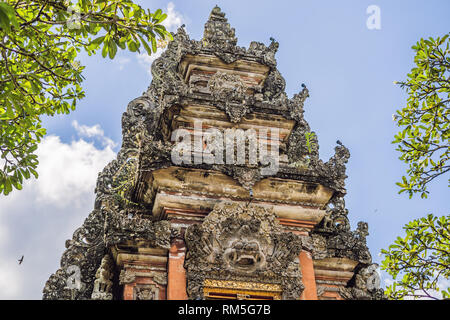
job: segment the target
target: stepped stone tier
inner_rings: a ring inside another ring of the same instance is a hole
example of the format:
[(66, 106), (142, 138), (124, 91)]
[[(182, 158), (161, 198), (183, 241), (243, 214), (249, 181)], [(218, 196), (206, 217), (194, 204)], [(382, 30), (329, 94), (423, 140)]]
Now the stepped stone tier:
[[(107, 165), (97, 179), (95, 208), (67, 243), (60, 267), (48, 280), (43, 291), (43, 299), (305, 299), (383, 299), (376, 268), (366, 244), (368, 224), (359, 222), (356, 231), (351, 231), (344, 200), (347, 162), (351, 154), (338, 140), (334, 155), (326, 163), (319, 159), (317, 137), (303, 117), (305, 100), (310, 96), (304, 84), (299, 93), (288, 99), (285, 91), (285, 81), (278, 70), (275, 57), (279, 44), (272, 38), (269, 46), (258, 42), (251, 42), (248, 49), (238, 46), (235, 32), (219, 8), (215, 7), (211, 13), (201, 41), (190, 40), (183, 27), (179, 29), (163, 54), (152, 65), (152, 84), (142, 96), (130, 102), (122, 118), (123, 143), (116, 159)], [(258, 149), (251, 149), (245, 137), (231, 152), (227, 149), (227, 157), (237, 154), (240, 147), (250, 152), (244, 161), (224, 161), (218, 147), (209, 159), (203, 152), (221, 141), (208, 138), (208, 128), (226, 132), (258, 132)], [(172, 138), (176, 132), (193, 133), (194, 145), (200, 141), (192, 153), (180, 153), (185, 161), (175, 161), (173, 155), (178, 141)], [(263, 170), (275, 163), (276, 170)], [(249, 159), (258, 155), (260, 159), (256, 162)], [(264, 157), (261, 146), (268, 150)]]

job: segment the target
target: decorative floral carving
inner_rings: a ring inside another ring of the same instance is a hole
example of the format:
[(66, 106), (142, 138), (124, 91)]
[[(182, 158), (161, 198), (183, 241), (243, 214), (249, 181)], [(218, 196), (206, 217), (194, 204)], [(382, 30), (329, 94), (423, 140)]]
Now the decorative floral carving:
[[(164, 248), (169, 248), (171, 231), (169, 221), (153, 222), (147, 219), (136, 218), (130, 218), (116, 206), (112, 205), (114, 202), (109, 202), (109, 206), (102, 207), (102, 210), (94, 210), (86, 220), (81, 228), (77, 229), (74, 234), (73, 239), (66, 242), (66, 250), (63, 255), (61, 261), (61, 269), (51, 276), (47, 282), (44, 289), (44, 299), (91, 299), (97, 272), (106, 251), (112, 245), (130, 240), (139, 240), (146, 241), (152, 246)], [(81, 287), (74, 290), (67, 289), (67, 279), (71, 275), (63, 270), (70, 266), (77, 266), (81, 272)]]

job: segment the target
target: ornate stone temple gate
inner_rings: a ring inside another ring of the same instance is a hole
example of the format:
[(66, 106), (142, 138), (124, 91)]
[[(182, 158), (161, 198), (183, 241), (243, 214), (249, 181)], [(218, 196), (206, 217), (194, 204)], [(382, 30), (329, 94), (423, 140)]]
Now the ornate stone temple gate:
[(380, 299), (379, 279), (366, 244), (367, 224), (360, 222), (355, 232), (351, 231), (344, 202), (346, 170), (345, 165), (351, 154), (339, 141), (334, 155), (327, 163), (319, 159), (317, 137), (303, 117), (303, 105), (309, 94), (304, 84), (300, 93), (289, 99), (285, 92), (285, 81), (277, 69), (275, 55), (279, 44), (272, 38), (269, 46), (256, 42), (251, 42), (248, 49), (237, 46), (237, 39), (220, 8), (214, 7), (206, 24), (202, 41), (190, 40), (182, 26), (163, 54), (152, 65), (153, 82), (142, 96), (130, 102), (122, 118), (123, 144), (115, 160), (108, 164), (98, 177), (94, 209), (66, 245), (59, 270), (48, 279), (43, 292), (44, 299), (304, 299)]

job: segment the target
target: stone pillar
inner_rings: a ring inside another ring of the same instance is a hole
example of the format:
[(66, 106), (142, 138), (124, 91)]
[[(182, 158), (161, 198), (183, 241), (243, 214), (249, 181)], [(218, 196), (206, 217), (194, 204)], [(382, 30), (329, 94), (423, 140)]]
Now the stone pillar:
[(184, 241), (181, 239), (174, 239), (169, 250), (168, 271), (167, 300), (188, 300), (186, 289), (186, 271), (184, 267), (185, 253), (186, 249)]
[(125, 247), (116, 246), (111, 249), (116, 262), (116, 266), (120, 270), (119, 283), (123, 289), (123, 294), (122, 298), (125, 300), (166, 300), (168, 250), (166, 249), (147, 247), (140, 247), (136, 245), (131, 251), (130, 244)]
[(313, 261), (310, 252), (302, 250), (299, 256), (300, 264), (302, 272), (302, 281), (305, 287), (305, 288), (300, 298), (302, 300), (318, 300), (317, 294), (316, 281), (315, 277)]
[(124, 285), (123, 294), (123, 300), (134, 300), (134, 288), (135, 284), (134, 283), (132, 284), (126, 284)]
[(319, 300), (342, 300), (341, 290), (346, 287), (349, 281), (353, 278), (355, 268), (359, 262), (346, 258), (334, 258), (327, 258), (319, 260), (314, 260), (314, 269), (317, 286), (317, 294)]

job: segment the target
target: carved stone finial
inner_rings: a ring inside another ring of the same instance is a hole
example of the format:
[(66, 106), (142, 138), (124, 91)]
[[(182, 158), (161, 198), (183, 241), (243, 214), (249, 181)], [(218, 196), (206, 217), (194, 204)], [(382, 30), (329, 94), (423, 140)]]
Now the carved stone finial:
[(310, 95), (309, 96), (309, 91), (304, 83), (302, 83), (302, 89), (299, 93), (294, 95), (289, 104), (290, 114), (292, 118), (298, 121), (302, 119), (303, 113), (304, 104), (306, 100)]
[(364, 243), (366, 242), (366, 238), (369, 234), (368, 229), (368, 224), (365, 222), (360, 221), (357, 225), (357, 231), (356, 231), (359, 236), (360, 240), (364, 242)]
[(269, 46), (269, 50), (273, 52), (274, 55), (277, 51), (279, 47), (279, 43), (272, 37), (270, 37), (271, 44)]
[(235, 36), (235, 29), (230, 27), (230, 25), (225, 17), (225, 15), (217, 5), (212, 10), (208, 20), (205, 25), (203, 40), (203, 45), (206, 47), (212, 47), (219, 46), (227, 48), (231, 46), (236, 46), (237, 40)]

